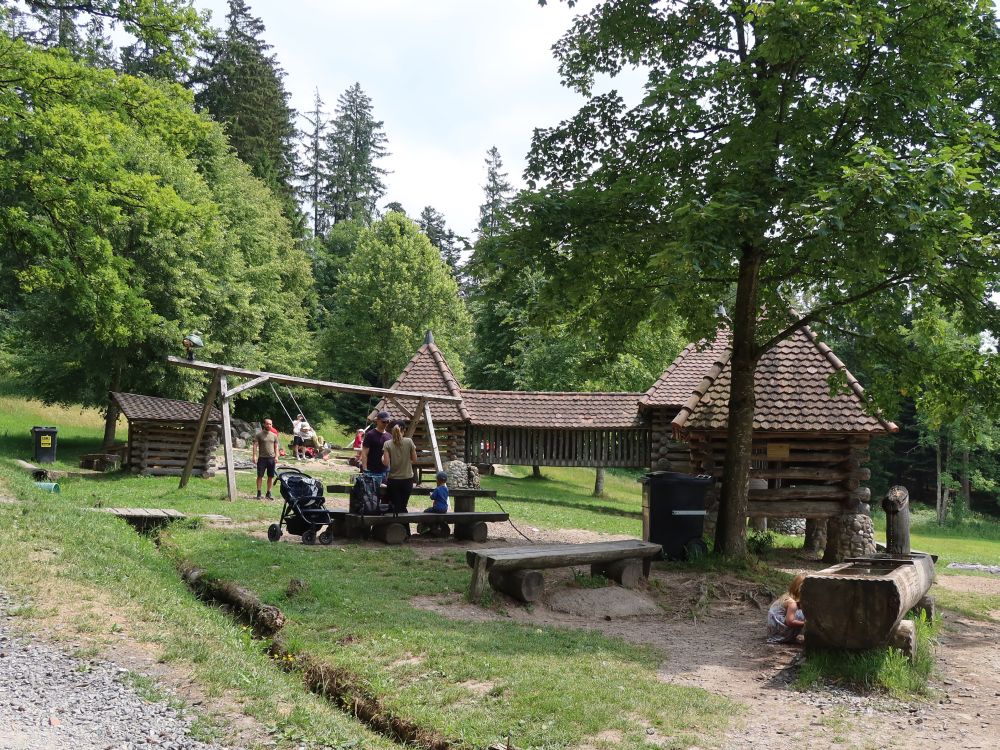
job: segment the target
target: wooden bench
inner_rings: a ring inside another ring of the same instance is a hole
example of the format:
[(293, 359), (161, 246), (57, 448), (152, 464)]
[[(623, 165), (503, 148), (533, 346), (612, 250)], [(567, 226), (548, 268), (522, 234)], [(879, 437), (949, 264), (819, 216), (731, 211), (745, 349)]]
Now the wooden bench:
[(449, 512), (445, 514), (418, 512), (376, 515), (361, 515), (342, 509), (330, 509), (334, 536), (357, 537), (370, 530), (375, 537), (390, 545), (401, 544), (409, 536), (409, 525), (414, 523), (426, 526), (429, 534), (443, 539), (451, 534), (449, 526), (454, 524), (454, 535), (457, 540), (483, 542), (489, 537), (487, 523), (509, 521), (509, 514), (497, 512)]
[[(495, 498), (497, 494), (496, 490), (475, 489), (467, 488), (449, 488), (449, 496), (453, 504), (454, 512), (475, 512), (475, 500), (480, 497)], [(347, 484), (331, 484), (326, 486), (326, 492), (334, 494), (350, 494), (353, 485)], [(415, 485), (412, 491), (412, 496), (429, 496), (435, 487)]]
[(540, 569), (590, 564), (592, 575), (603, 575), (629, 587), (634, 586), (641, 576), (648, 577), (652, 559), (662, 557), (662, 545), (636, 540), (577, 544), (556, 544), (510, 547), (466, 551), (467, 562), (473, 570), (469, 593), (469, 598), (476, 602), (482, 594), (488, 579), (490, 586), (526, 602), (535, 601), (542, 594), (543, 580)]

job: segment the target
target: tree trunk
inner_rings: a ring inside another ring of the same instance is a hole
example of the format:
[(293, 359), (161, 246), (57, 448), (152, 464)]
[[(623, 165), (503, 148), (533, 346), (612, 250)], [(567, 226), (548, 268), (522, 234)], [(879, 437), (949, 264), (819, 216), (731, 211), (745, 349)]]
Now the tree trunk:
[(597, 467), (595, 474), (595, 483), (593, 493), (593, 497), (603, 497), (605, 493), (605, 467)]
[(942, 464), (940, 436), (935, 444), (936, 474), (936, 516), (938, 524), (943, 524), (945, 519), (943, 503), (942, 480)]
[(732, 354), (730, 359), (731, 381), (729, 400), (729, 412), (723, 485), (721, 493), (714, 551), (724, 556), (742, 558), (746, 556), (746, 522), (754, 410), (755, 406), (754, 373), (759, 354), (756, 345), (759, 275), (762, 260), (760, 251), (752, 246), (744, 246), (741, 257), (735, 307), (732, 318)]
[(541, 470), (539, 465), (536, 464), (532, 466), (532, 478), (538, 479), (542, 478)]
[(962, 461), (960, 481), (961, 483), (961, 495), (965, 510), (971, 510), (971, 493), (970, 470), (970, 451), (968, 447), (964, 447), (962, 453)]
[[(117, 403), (109, 395), (106, 413), (104, 435), (102, 445), (104, 449), (110, 448), (115, 442), (117, 423), (120, 413)], [(117, 392), (120, 388), (120, 379), (121, 381), (120, 367), (116, 367), (110, 386), (110, 392)]]

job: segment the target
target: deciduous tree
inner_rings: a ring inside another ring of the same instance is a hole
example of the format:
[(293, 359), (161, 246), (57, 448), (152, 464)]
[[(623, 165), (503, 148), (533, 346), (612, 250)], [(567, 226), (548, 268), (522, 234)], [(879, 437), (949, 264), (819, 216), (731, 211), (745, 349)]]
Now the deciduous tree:
[[(608, 0), (577, 20), (555, 49), (564, 83), (591, 97), (577, 115), (555, 127), (536, 132), (528, 167), (538, 190), (523, 202), (521, 220), (534, 239), (513, 246), (535, 248), (521, 263), (540, 263), (549, 279), (551, 307), (578, 306), (615, 317), (673, 301), (685, 309), (695, 335), (711, 334), (717, 301), (729, 300), (733, 345), (729, 427), (716, 552), (743, 556), (756, 364), (762, 354), (803, 323), (844, 325), (866, 333), (895, 326), (905, 311), (939, 301), (949, 310), (962, 309), (967, 325), (980, 328), (996, 322), (997, 137), (994, 120), (1000, 51), (994, 7), (983, 0), (866, 0), (777, 0), (765, 3), (736, 0)], [(636, 66), (647, 73), (645, 96), (631, 107), (615, 92), (593, 95), (594, 77)]]

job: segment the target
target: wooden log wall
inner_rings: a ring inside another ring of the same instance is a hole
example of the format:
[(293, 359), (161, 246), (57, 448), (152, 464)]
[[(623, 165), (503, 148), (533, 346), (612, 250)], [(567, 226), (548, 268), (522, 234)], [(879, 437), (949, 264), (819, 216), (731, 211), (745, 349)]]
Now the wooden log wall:
[(674, 440), (671, 421), (678, 413), (677, 408), (668, 409), (660, 408), (652, 411), (650, 416), (651, 428), (650, 440), (651, 444), (650, 467), (656, 469), (659, 461), (664, 460), (669, 462), (671, 471), (686, 473), (693, 473), (689, 444)]
[(650, 446), (650, 430), (641, 428), (604, 430), (596, 429), (543, 429), (473, 426), (468, 431), (466, 460), (470, 463), (580, 467), (612, 467), (645, 468), (649, 466)]
[[(195, 423), (176, 424), (136, 421), (129, 423), (129, 471), (147, 476), (180, 476), (185, 465), (190, 447), (196, 431)], [(205, 478), (214, 476), (216, 472), (216, 451), (221, 440), (221, 426), (209, 425), (204, 433), (192, 473)]]
[[(751, 479), (767, 480), (767, 488), (752, 488), (749, 492), (749, 517), (823, 518), (853, 512), (867, 512), (870, 501), (870, 490), (861, 484), (870, 478), (870, 470), (864, 467), (870, 439), (868, 435), (772, 434), (754, 435), (752, 451)], [(692, 433), (689, 437), (694, 472), (714, 475), (720, 482), (723, 478), (726, 438), (724, 433)]]
[[(459, 459), (465, 460), (465, 444), (466, 432), (464, 423), (439, 423), (435, 420), (435, 432), (442, 460), (447, 461)], [(432, 451), (425, 421), (421, 420), (414, 431), (413, 439), (418, 451), (418, 456), (421, 456), (423, 451)]]

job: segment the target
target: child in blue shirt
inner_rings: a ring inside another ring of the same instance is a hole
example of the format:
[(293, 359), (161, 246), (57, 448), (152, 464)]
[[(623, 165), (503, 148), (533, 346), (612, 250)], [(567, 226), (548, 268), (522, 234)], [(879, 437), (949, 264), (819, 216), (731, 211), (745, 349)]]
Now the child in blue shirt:
[(445, 472), (440, 470), (436, 475), (437, 486), (430, 495), (433, 505), (424, 512), (435, 513), (447, 513), (449, 508), (449, 491), (446, 483), (449, 475)]

